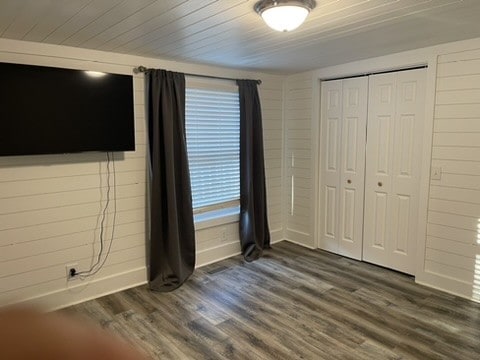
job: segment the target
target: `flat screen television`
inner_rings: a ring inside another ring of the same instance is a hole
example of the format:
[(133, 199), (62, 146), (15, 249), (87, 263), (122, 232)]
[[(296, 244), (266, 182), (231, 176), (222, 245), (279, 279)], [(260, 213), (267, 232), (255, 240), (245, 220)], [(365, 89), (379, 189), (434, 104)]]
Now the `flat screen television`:
[(7, 63), (0, 63), (0, 156), (72, 153), (91, 151), (101, 151), (106, 152), (135, 150), (134, 112), (133, 107), (133, 76), (92, 72), (77, 70)]

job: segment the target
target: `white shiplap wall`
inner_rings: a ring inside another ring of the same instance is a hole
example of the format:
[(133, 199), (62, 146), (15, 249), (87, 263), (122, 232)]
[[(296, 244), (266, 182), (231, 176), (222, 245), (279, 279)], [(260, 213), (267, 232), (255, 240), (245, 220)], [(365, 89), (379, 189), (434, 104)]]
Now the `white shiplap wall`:
[(480, 49), (440, 55), (438, 59), (438, 64), (432, 159), (432, 167), (439, 167), (443, 170), (441, 180), (431, 180), (425, 259), (425, 270), (445, 278), (454, 280), (464, 284), (463, 289), (473, 289), (470, 295), (480, 301)]
[(268, 211), (269, 227), (272, 237), (272, 242), (276, 242), (284, 238), (284, 231), (282, 213), (282, 194), (283, 158), (283, 89), (284, 77), (277, 79), (263, 82), (259, 89), (261, 101), (264, 139), (264, 149)]
[[(424, 158), (422, 159), (421, 214), (417, 243), (417, 261), (416, 282), (471, 299), (480, 301), (480, 38), (470, 40), (451, 43), (319, 69), (310, 73), (310, 83), (307, 73), (289, 76), (286, 81), (285, 120), (286, 137), (285, 146), (286, 182), (285, 187), (285, 208), (289, 209), (292, 190), (289, 182), (290, 170), (289, 157), (296, 148), (298, 137), (303, 138), (305, 146), (309, 145), (311, 158), (318, 155), (318, 130), (314, 124), (319, 121), (318, 84), (319, 79), (339, 78), (366, 73), (412, 67), (427, 64), (427, 90), (425, 108)], [(286, 217), (286, 239), (309, 246), (309, 240), (313, 233), (313, 246), (318, 224), (316, 215), (312, 218), (314, 209), (319, 203), (314, 191), (318, 183), (314, 181), (304, 190), (312, 199), (302, 199), (301, 204), (309, 209), (303, 224), (298, 224), (293, 218)], [(443, 168), (442, 180), (429, 180), (430, 166)], [(306, 133), (289, 133), (290, 129), (298, 119), (303, 130), (311, 130), (310, 136)], [(293, 89), (303, 81), (312, 85), (305, 87), (301, 96)], [(317, 176), (318, 164), (310, 162), (314, 169), (306, 172), (308, 176)], [(306, 100), (302, 108), (296, 100)]]
[[(43, 304), (46, 308), (53, 309), (146, 282), (145, 256), (146, 208), (146, 143), (143, 75), (134, 76), (135, 99), (136, 152), (115, 153), (117, 196), (117, 213), (114, 239), (110, 255), (103, 269), (95, 276), (85, 281), (66, 281), (66, 264), (77, 264), (81, 271), (89, 267), (98, 248), (98, 218), (106, 191), (106, 155), (93, 153), (62, 155), (12, 157), (0, 158), (0, 306), (11, 303), (32, 302)], [(150, 67), (164, 68), (175, 71), (241, 78), (259, 78), (263, 81), (260, 92), (263, 109), (270, 228), (273, 242), (283, 239), (283, 226), (280, 208), (282, 201), (281, 180), (282, 176), (283, 132), (282, 105), (284, 77), (226, 69), (81, 49), (0, 39), (0, 61), (130, 74), (133, 67), (141, 64)], [(197, 231), (197, 266), (239, 253), (238, 224), (234, 222)], [(113, 217), (113, 205), (109, 208), (106, 234), (109, 239)]]
[[(266, 78), (262, 75), (262, 84), (259, 88), (261, 101), (264, 138), (264, 147), (266, 179), (269, 227), (271, 235), (271, 242), (274, 243), (284, 239), (284, 231), (282, 213), (282, 195), (283, 153), (283, 113), (282, 109), (284, 77), (274, 77)], [(238, 226), (237, 221), (212, 228), (198, 230), (196, 234), (197, 246), (197, 264), (206, 264), (240, 253)]]
[(310, 247), (314, 247), (313, 232), (315, 217), (315, 203), (314, 172), (316, 168), (315, 163), (314, 148), (316, 132), (312, 125), (312, 113), (314, 97), (314, 80), (311, 73), (304, 73), (288, 77), (286, 82), (285, 99), (285, 178), (284, 186), (285, 194), (284, 208), (286, 229), (285, 234), (286, 239)]
[[(0, 157), (0, 303), (16, 302), (65, 289), (77, 287), (81, 281), (66, 282), (66, 264), (76, 264), (78, 270), (86, 270), (91, 266), (93, 251), (98, 252), (98, 232), (99, 214), (105, 203), (107, 187), (106, 155), (99, 153), (10, 157)], [(140, 283), (145, 277), (145, 227), (146, 151), (143, 81), (140, 77), (134, 77), (135, 126), (136, 132), (136, 152), (114, 153), (116, 176), (117, 207), (116, 224), (110, 255), (101, 271), (86, 284), (111, 276), (115, 277), (120, 271), (129, 271)], [(107, 211), (105, 239), (111, 240), (114, 206), (112, 201)], [(77, 288), (71, 292), (80, 292), (85, 289)], [(112, 175), (109, 183), (113, 186), (114, 182)]]

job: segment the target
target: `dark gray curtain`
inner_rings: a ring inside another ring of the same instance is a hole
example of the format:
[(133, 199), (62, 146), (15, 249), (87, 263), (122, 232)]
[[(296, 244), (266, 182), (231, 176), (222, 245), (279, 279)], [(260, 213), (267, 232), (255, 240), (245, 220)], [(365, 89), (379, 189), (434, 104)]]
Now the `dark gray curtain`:
[(242, 253), (246, 261), (252, 261), (260, 257), (264, 249), (270, 247), (270, 234), (268, 225), (266, 195), (264, 160), (262, 119), (260, 102), (256, 80), (236, 80), (239, 87), (240, 111), (240, 237)]
[(148, 256), (149, 266), (149, 283), (150, 289), (164, 292), (173, 290), (179, 287), (193, 272), (195, 263), (195, 239), (190, 180), (186, 148), (185, 127), (185, 78), (184, 74), (160, 70), (148, 70), (146, 74), (147, 109), (149, 138), (150, 172), (150, 243)]

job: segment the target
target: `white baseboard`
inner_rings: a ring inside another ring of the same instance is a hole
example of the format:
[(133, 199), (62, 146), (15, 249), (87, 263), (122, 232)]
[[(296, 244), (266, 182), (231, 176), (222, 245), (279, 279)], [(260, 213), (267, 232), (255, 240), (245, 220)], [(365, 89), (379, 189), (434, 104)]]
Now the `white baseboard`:
[(286, 239), (284, 240), (300, 246), (310, 249), (315, 250), (313, 249), (317, 249), (316, 248), (307, 244), (293, 240), (289, 239)]
[(271, 239), (270, 243), (273, 244), (277, 243), (284, 240), (284, 238), (283, 229), (277, 229), (272, 231), (271, 232)]
[(64, 289), (34, 297), (15, 303), (18, 305), (30, 305), (38, 307), (45, 311), (52, 311), (104, 296), (147, 283), (146, 268), (143, 267), (106, 277), (98, 279), (80, 282), (69, 287)]
[(238, 255), (242, 252), (241, 251), (239, 240), (214, 247), (201, 251), (197, 252), (196, 257), (196, 269), (219, 261), (224, 259)]
[(313, 243), (313, 237), (309, 234), (308, 234), (298, 231), (290, 229), (286, 230), (285, 240), (310, 249), (314, 249), (316, 248)]
[[(17, 305), (31, 305), (39, 307), (46, 311), (53, 311), (107, 295), (138, 286), (146, 284), (147, 280), (146, 267), (143, 267), (106, 277), (83, 282), (73, 283), (67, 288), (16, 302)], [(236, 241), (198, 252), (196, 256), (196, 268), (220, 261), (227, 258), (241, 254), (240, 243)], [(281, 229), (271, 232), (271, 243), (274, 244), (283, 241), (283, 232)]]
[[(239, 241), (227, 243), (214, 247), (197, 252), (196, 257), (196, 269), (222, 260), (228, 258), (241, 254), (241, 249)], [(271, 244), (274, 244), (284, 240), (283, 237), (283, 229), (271, 231)]]
[[(421, 285), (445, 292), (457, 296), (473, 301), (480, 303), (480, 289), (475, 289), (475, 285), (471, 283), (463, 282), (452, 278), (448, 278), (444, 276), (430, 272), (424, 271), (420, 273), (416, 273), (415, 282)], [(477, 293), (474, 297), (474, 291), (478, 291), (478, 295)]]

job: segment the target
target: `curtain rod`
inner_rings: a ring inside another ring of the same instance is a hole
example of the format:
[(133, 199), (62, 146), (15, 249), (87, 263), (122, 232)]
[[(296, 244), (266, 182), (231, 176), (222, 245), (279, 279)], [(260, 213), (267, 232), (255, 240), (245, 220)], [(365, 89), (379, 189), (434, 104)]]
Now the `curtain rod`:
[[(198, 77), (214, 79), (235, 81), (238, 79), (223, 77), (207, 75), (204, 75), (188, 73), (183, 73), (187, 76)], [(149, 69), (144, 66), (140, 66), (133, 68), (133, 73), (137, 74), (140, 73), (148, 71)], [(262, 82), (262, 81), (258, 79), (259, 80), (253, 80), (256, 81), (259, 86)]]

